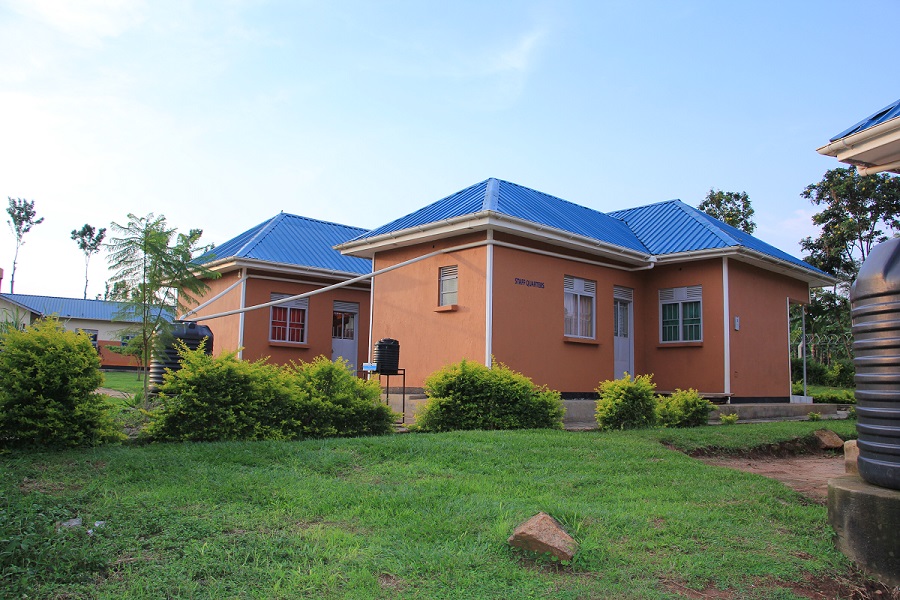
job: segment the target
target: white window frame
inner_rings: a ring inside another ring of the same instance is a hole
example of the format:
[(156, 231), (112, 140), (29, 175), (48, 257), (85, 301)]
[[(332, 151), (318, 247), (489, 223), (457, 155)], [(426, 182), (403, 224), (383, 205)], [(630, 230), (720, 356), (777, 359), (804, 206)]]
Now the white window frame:
[[(270, 342), (302, 344), (306, 344), (308, 337), (309, 321), (308, 298), (304, 298), (283, 303), (270, 307), (270, 316), (268, 324), (268, 338)], [(297, 311), (301, 311), (302, 316), (300, 330), (300, 340), (291, 340), (291, 318)], [(285, 320), (279, 319), (279, 323), (283, 322), (284, 338), (275, 337), (275, 317), (276, 311), (285, 310)], [(272, 293), (271, 300), (277, 300), (290, 297), (288, 294), (280, 294)]]
[[(673, 288), (659, 289), (659, 339), (661, 344), (680, 343), (694, 343), (703, 341), (703, 320), (702, 289), (701, 285)], [(674, 319), (668, 319), (669, 322), (678, 321), (674, 324), (664, 325), (664, 317), (667, 306), (674, 306), (677, 314)], [(690, 317), (690, 322), (686, 322), (685, 311), (687, 306), (692, 311), (696, 309), (698, 317)], [(696, 337), (687, 334), (690, 328), (698, 328)], [(667, 329), (676, 335), (666, 340)], [(668, 329), (677, 326), (677, 330)]]
[(438, 306), (452, 306), (458, 304), (458, 265), (451, 265), (447, 266), (439, 267)]
[[(596, 339), (596, 281), (565, 275), (564, 280), (564, 336), (573, 338), (590, 339)], [(589, 307), (589, 314), (585, 315), (584, 310)]]

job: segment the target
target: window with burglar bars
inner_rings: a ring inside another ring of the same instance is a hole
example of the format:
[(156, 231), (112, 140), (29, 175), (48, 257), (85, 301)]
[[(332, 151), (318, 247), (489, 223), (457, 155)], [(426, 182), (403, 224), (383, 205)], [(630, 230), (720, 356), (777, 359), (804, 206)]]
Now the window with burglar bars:
[(659, 290), (660, 306), (660, 342), (689, 342), (702, 341), (702, 285), (685, 287), (665, 289)]
[[(270, 307), (270, 340), (274, 341), (298, 343), (306, 343), (306, 331), (308, 304), (308, 299), (303, 299), (290, 301)], [(285, 294), (271, 294), (271, 300), (277, 300), (291, 296)]]
[(596, 281), (588, 280), (566, 275), (564, 279), (564, 311), (565, 315), (564, 328), (564, 336), (593, 339), (595, 335), (594, 319), (595, 311)]

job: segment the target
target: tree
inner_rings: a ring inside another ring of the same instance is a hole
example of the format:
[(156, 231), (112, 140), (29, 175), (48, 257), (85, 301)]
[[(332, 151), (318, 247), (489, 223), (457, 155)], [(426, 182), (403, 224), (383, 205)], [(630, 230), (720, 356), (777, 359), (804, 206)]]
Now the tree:
[(121, 282), (128, 291), (117, 318), (138, 322), (134, 333), (141, 351), (140, 356), (144, 369), (144, 403), (148, 400), (149, 385), (147, 368), (157, 345), (169, 331), (170, 321), (177, 311), (195, 303), (209, 288), (202, 278), (216, 278), (218, 274), (191, 262), (194, 257), (207, 249), (198, 245), (203, 230), (191, 229), (188, 234), (179, 234), (176, 229), (168, 226), (165, 217), (151, 213), (142, 218), (130, 213), (125, 226), (113, 222), (110, 227), (119, 237), (111, 237), (107, 245), (109, 251), (108, 262), (115, 271), (111, 280), (114, 289)]
[(853, 166), (828, 170), (820, 182), (807, 186), (801, 195), (815, 205), (824, 207), (822, 211), (812, 216), (813, 223), (821, 227), (821, 232), (817, 238), (806, 237), (799, 244), (810, 255), (805, 259), (815, 266), (836, 276), (846, 288), (855, 278), (862, 263), (867, 257), (873, 245), (889, 239), (888, 232), (894, 234), (900, 231), (900, 178), (885, 173), (866, 176), (861, 176)]
[(71, 233), (71, 238), (76, 241), (77, 245), (81, 249), (85, 256), (85, 278), (84, 299), (87, 299), (88, 277), (88, 268), (91, 255), (97, 253), (100, 249), (106, 233), (106, 228), (101, 228), (97, 230), (89, 224), (85, 224), (80, 230), (73, 230)]
[(699, 210), (751, 235), (757, 226), (752, 219), (755, 212), (746, 192), (726, 192), (711, 188), (703, 202), (698, 205)]
[(40, 224), (44, 221), (43, 217), (35, 220), (36, 213), (34, 207), (35, 202), (22, 199), (18, 199), (14, 200), (10, 197), (8, 197), (9, 204), (7, 210), (11, 220), (7, 221), (16, 238), (16, 246), (13, 261), (13, 265), (10, 282), (10, 293), (14, 293), (14, 285), (18, 254), (21, 246), (24, 245), (23, 236), (31, 230), (33, 226)]

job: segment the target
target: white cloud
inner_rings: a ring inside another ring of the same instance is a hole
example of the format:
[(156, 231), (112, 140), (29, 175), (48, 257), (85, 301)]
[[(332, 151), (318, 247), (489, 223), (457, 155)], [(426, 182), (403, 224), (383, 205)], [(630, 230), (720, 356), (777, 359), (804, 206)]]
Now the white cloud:
[(116, 37), (144, 21), (145, 3), (141, 0), (9, 0), (8, 5), (16, 12), (26, 17), (37, 20), (62, 33), (79, 45), (88, 46), (98, 46), (104, 38)]

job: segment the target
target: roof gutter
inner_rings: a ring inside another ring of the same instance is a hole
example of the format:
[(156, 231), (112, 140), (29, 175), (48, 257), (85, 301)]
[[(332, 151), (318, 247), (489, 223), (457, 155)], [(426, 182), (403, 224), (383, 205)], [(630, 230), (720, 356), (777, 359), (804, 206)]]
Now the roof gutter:
[(870, 175), (885, 171), (893, 171), (900, 170), (900, 160), (880, 165), (867, 163), (854, 157), (887, 144), (900, 142), (900, 116), (890, 120), (853, 134), (843, 137), (817, 149), (819, 154), (836, 158), (842, 162), (856, 166), (858, 171), (862, 175)]
[(826, 285), (833, 285), (837, 282), (835, 278), (825, 273), (819, 273), (767, 254), (742, 246), (724, 248), (675, 253), (664, 255), (658, 255), (657, 259), (660, 264), (725, 257), (745, 257), (777, 267), (782, 271), (805, 276), (801, 278), (814, 287), (822, 287)]

